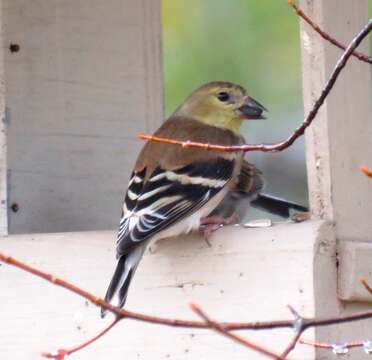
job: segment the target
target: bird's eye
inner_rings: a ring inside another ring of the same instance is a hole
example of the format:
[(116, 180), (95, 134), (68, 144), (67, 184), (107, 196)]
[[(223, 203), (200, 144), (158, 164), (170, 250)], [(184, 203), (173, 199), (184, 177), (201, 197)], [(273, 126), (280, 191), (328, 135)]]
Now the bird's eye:
[(226, 102), (228, 101), (230, 97), (228, 93), (226, 92), (220, 92), (217, 94), (217, 98), (222, 102)]

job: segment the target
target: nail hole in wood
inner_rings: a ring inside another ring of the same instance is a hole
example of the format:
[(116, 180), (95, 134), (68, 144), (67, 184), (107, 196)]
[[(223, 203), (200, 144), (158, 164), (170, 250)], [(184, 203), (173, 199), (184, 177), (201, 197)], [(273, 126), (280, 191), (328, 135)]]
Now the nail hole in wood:
[(11, 210), (15, 213), (17, 213), (19, 210), (19, 205), (17, 203), (13, 203), (11, 206)]
[(11, 45), (10, 43), (9, 49), (11, 53), (14, 53), (19, 52), (20, 48), (21, 47), (17, 44), (12, 43)]

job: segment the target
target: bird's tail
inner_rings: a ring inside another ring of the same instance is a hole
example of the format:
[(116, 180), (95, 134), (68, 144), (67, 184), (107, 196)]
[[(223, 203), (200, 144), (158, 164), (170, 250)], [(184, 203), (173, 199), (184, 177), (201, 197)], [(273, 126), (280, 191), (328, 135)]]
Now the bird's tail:
[[(141, 246), (126, 254), (121, 256), (118, 261), (115, 271), (108, 288), (104, 300), (106, 302), (118, 307), (123, 307), (125, 303), (130, 283), (138, 265), (138, 264), (142, 257), (144, 250), (142, 246)], [(101, 308), (101, 315), (102, 319), (108, 311), (103, 308)]]
[(300, 211), (303, 212), (307, 212), (308, 208), (293, 202), (280, 198), (266, 194), (260, 193), (256, 199), (251, 202), (251, 206), (260, 209), (264, 210), (272, 214), (280, 216), (286, 218), (290, 216), (290, 210)]

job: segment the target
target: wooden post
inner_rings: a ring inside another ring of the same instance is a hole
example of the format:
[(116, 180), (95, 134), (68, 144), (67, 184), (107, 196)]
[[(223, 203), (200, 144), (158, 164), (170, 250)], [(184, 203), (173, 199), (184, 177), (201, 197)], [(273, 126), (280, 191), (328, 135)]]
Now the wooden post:
[[(315, 216), (334, 221), (337, 238), (341, 240), (364, 241), (372, 241), (372, 192), (371, 182), (359, 172), (359, 165), (372, 164), (371, 152), (372, 146), (371, 89), (371, 66), (356, 59), (351, 59), (342, 73), (315, 122), (307, 131), (306, 138), (310, 206)], [(356, 34), (368, 20), (368, 0), (353, 1), (345, 0), (309, 0), (301, 2), (303, 9), (320, 27), (343, 43), (348, 44)], [(301, 23), (301, 35), (303, 70), (303, 81), (305, 112), (309, 111), (319, 94), (342, 51), (325, 41), (306, 24)], [(357, 49), (368, 54), (368, 39)]]
[(3, 22), (3, 13), (2, 0), (0, 3), (0, 74), (0, 235), (6, 235), (8, 232), (7, 201), (7, 157), (6, 134), (6, 111), (5, 94), (4, 51), (7, 47), (7, 43), (4, 43)]
[[(371, 275), (371, 266), (365, 254), (372, 254), (372, 185), (370, 180), (358, 170), (361, 165), (372, 163), (371, 152), (372, 147), (371, 88), (371, 66), (352, 57), (345, 68), (314, 123), (307, 131), (306, 136), (309, 194), (312, 211), (315, 216), (332, 221), (335, 227), (335, 235), (339, 243), (338, 253), (339, 259), (338, 294), (344, 300), (372, 301), (371, 296), (360, 287), (358, 277)], [(347, 44), (368, 20), (368, 1), (328, 0), (301, 1), (303, 9), (320, 27), (340, 41)], [(342, 52), (324, 40), (307, 25), (301, 23), (301, 34), (305, 112), (309, 111)], [(358, 50), (368, 54), (369, 42), (364, 40)]]
[[(314, 290), (315, 312), (317, 316), (347, 313), (364, 310), (363, 306), (353, 302), (346, 306), (338, 300), (371, 300), (371, 296), (361, 288), (357, 276), (363, 275), (370, 278), (372, 268), (370, 259), (366, 254), (372, 255), (372, 201), (372, 182), (358, 170), (360, 166), (366, 164), (372, 165), (371, 66), (356, 59), (350, 59), (313, 124), (306, 132), (306, 146), (310, 203), (313, 216), (333, 222), (333, 230), (322, 233), (322, 240), (314, 251)], [(340, 41), (347, 45), (368, 21), (368, 0), (353, 1), (345, 0), (302, 0), (300, 4), (304, 11), (324, 30)], [(301, 22), (301, 35), (303, 74), (303, 85), (305, 112), (309, 111), (318, 96), (342, 52), (331, 44), (324, 40), (307, 25)], [(370, 321), (362, 323), (351, 323), (335, 328), (318, 328), (315, 332), (316, 341), (335, 343), (356, 340), (365, 340), (369, 338)], [(335, 357), (330, 350), (316, 349), (316, 358), (329, 359)], [(350, 359), (361, 359), (362, 348), (350, 353)], [(357, 49), (368, 54), (368, 39)]]

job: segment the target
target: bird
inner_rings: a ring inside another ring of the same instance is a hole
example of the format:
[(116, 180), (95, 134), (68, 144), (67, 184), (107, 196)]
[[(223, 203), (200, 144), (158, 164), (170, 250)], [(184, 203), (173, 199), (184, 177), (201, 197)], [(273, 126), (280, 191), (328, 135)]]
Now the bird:
[(236, 223), (240, 223), (243, 219), (252, 201), (255, 200), (264, 187), (265, 181), (262, 172), (254, 165), (244, 159), (235, 186), (228, 191), (224, 198), (214, 210), (206, 217), (201, 220), (201, 225), (200, 230), (207, 241), (211, 234), (222, 226), (229, 225)]
[(201, 220), (201, 232), (207, 240), (212, 233), (222, 226), (229, 225), (236, 223), (241, 223), (247, 213), (248, 208), (252, 207), (283, 218), (287, 218), (291, 217), (293, 221), (298, 221), (298, 214), (295, 212), (293, 219), (291, 216), (291, 210), (299, 212), (303, 215), (309, 211), (307, 207), (277, 196), (263, 192), (266, 184), (262, 171), (253, 164), (244, 159), (242, 165), (236, 184), (225, 196), (219, 204), (209, 215)]
[[(116, 249), (117, 265), (104, 298), (106, 302), (121, 308), (125, 305), (129, 287), (139, 263), (146, 249), (157, 240), (188, 233), (199, 228), (202, 219), (210, 214), (224, 198), (238, 183), (243, 161), (243, 152), (210, 151), (198, 148), (188, 148), (156, 142), (150, 140), (143, 147), (137, 159), (127, 187), (117, 237)], [(240, 131), (243, 121), (263, 119), (266, 108), (250, 96), (242, 86), (226, 81), (215, 81), (203, 85), (196, 89), (155, 132), (155, 136), (183, 141), (191, 141), (229, 146), (234, 145), (242, 145), (246, 142)], [(101, 308), (101, 317), (107, 312)]]

